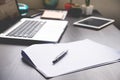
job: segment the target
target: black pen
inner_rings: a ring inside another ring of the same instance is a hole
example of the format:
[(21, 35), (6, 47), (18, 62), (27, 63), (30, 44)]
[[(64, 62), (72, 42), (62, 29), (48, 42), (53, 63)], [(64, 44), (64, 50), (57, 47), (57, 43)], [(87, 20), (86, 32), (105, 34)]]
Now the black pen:
[(41, 12), (34, 14), (29, 17), (34, 17), (38, 16), (42, 14)]
[(51, 62), (54, 64), (55, 64), (59, 61), (67, 54), (68, 50), (62, 52)]

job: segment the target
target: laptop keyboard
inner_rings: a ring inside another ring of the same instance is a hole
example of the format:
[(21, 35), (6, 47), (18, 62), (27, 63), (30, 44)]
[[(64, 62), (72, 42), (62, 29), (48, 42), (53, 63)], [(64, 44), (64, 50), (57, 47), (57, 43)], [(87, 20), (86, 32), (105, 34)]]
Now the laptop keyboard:
[(33, 21), (27, 20), (24, 22), (11, 32), (10, 33), (9, 32), (7, 36), (21, 37), (30, 38), (32, 38), (40, 29), (46, 22), (44, 21)]

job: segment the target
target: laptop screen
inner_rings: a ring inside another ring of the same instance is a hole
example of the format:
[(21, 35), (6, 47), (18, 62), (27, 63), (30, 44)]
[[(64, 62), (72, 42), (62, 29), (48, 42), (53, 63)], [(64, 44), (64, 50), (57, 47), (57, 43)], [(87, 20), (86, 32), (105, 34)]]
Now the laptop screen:
[(18, 8), (16, 2), (16, 0), (0, 0), (0, 31), (3, 29), (7, 28), (10, 23), (12, 24), (15, 20), (16, 22), (16, 18), (17, 20), (20, 16)]

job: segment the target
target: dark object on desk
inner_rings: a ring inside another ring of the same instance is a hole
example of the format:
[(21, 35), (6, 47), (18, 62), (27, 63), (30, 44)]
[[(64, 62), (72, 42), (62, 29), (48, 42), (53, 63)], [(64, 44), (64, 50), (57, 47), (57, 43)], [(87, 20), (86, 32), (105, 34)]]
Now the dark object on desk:
[(79, 8), (71, 8), (69, 11), (69, 15), (73, 17), (80, 17), (81, 15), (81, 9)]
[(98, 30), (114, 22), (114, 20), (112, 19), (105, 18), (99, 17), (92, 16), (85, 18), (74, 23), (73, 24), (77, 26), (81, 26), (95, 29), (99, 29)]
[(34, 10), (29, 10), (27, 15), (23, 17), (33, 18), (37, 16), (39, 16), (43, 14), (44, 10), (45, 9), (32, 9)]

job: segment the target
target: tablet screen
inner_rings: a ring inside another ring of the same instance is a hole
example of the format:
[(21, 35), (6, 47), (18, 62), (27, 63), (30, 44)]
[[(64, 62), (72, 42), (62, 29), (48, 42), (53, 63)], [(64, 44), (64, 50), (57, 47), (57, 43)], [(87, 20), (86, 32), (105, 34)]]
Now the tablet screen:
[(112, 19), (105, 18), (90, 16), (92, 17), (88, 17), (78, 21), (72, 24), (74, 24), (75, 25), (87, 27), (92, 28), (99, 29), (106, 26), (107, 25), (114, 22), (114, 20)]
[(100, 26), (110, 21), (103, 20), (91, 18), (84, 21), (78, 23), (80, 23), (88, 25), (99, 26)]

